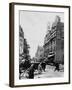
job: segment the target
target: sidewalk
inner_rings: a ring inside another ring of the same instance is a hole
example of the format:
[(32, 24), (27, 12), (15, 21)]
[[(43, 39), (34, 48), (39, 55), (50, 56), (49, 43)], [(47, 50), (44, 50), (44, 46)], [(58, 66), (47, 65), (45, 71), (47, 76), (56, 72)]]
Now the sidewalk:
[(36, 75), (35, 75), (34, 79), (39, 78), (44, 78), (57, 77), (63, 77), (64, 76), (64, 72), (60, 71), (59, 72), (57, 71), (54, 72), (54, 68), (56, 67), (48, 65), (46, 67), (46, 71), (41, 73), (42, 74)]

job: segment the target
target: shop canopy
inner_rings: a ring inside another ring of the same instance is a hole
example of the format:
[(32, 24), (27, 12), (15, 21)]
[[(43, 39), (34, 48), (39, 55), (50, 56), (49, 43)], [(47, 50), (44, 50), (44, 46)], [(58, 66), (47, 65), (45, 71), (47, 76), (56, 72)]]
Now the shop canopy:
[(48, 55), (48, 58), (55, 56), (53, 55), (55, 54), (51, 55)]

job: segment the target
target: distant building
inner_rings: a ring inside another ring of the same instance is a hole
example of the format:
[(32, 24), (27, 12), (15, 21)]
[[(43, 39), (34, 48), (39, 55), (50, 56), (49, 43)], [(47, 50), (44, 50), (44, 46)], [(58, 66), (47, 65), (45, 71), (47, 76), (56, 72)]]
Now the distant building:
[(37, 61), (41, 61), (41, 60), (44, 56), (44, 48), (40, 46), (38, 46), (37, 51), (35, 55), (35, 56), (37, 60)]
[(43, 45), (44, 49), (44, 56), (47, 58), (49, 54), (50, 52), (51, 54), (51, 52), (55, 54), (54, 62), (57, 62), (64, 63), (64, 23), (60, 21), (60, 17), (58, 16), (57, 15), (54, 23), (53, 23), (51, 28), (48, 28), (48, 30), (44, 40), (44, 47)]

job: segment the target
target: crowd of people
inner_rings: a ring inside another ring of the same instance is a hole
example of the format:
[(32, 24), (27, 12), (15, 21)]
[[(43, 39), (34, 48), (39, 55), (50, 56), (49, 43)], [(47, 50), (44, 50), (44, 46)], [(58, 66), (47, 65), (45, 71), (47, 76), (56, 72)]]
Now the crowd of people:
[[(46, 67), (46, 63), (45, 62), (41, 62), (36, 64), (37, 63), (31, 63), (28, 61), (23, 62), (25, 63), (20, 64), (19, 68), (20, 66), (19, 71), (20, 76), (19, 74), (19, 76), (20, 80), (22, 76), (23, 76), (28, 79), (34, 79), (34, 72), (37, 71), (39, 76), (42, 72), (45, 72)], [(53, 66), (55, 66), (54, 73), (57, 69), (57, 71), (60, 71), (59, 64), (60, 63), (54, 63)]]
[[(19, 77), (21, 80), (21, 76), (25, 76), (26, 78), (33, 79), (34, 77), (34, 73), (37, 69), (38, 73), (38, 75), (39, 73), (40, 75), (43, 70), (45, 73), (46, 63), (45, 62), (41, 62), (36, 64), (37, 63), (29, 63), (28, 61), (24, 61), (26, 62), (20, 64), (19, 69), (19, 73), (20, 75)], [(25, 68), (25, 66), (26, 66), (26, 67)]]

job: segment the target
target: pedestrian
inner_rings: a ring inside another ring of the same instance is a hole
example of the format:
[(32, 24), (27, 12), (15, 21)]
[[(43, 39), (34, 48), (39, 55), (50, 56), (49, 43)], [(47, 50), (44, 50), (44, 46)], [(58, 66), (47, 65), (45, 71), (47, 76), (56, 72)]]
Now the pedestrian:
[(33, 79), (34, 77), (34, 64), (32, 64), (28, 70), (29, 79)]
[(43, 63), (41, 65), (43, 70), (45, 73), (46, 63), (45, 62), (41, 62)]
[(59, 67), (59, 63), (55, 63), (55, 70), (54, 71), (56, 71), (56, 70), (59, 71), (60, 70)]
[(38, 74), (41, 74), (42, 70), (41, 62), (38, 66)]

